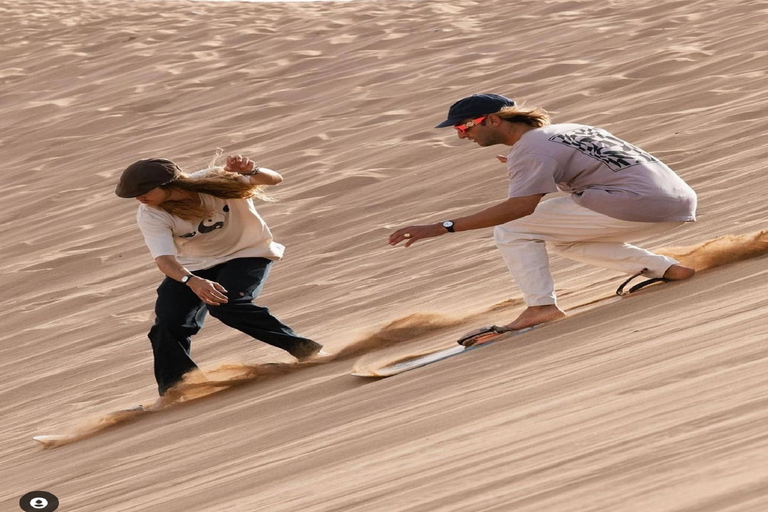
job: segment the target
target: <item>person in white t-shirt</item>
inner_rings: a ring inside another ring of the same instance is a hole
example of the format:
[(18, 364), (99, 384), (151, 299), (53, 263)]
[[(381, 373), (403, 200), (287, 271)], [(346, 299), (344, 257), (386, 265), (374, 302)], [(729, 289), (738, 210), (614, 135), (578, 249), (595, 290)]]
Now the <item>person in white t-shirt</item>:
[(116, 195), (123, 198), (134, 198), (140, 202), (137, 217), (138, 225), (157, 266), (166, 276), (157, 290), (154, 324), (148, 335), (153, 349), (155, 376), (161, 396), (197, 367), (190, 354), (191, 339), (201, 328), (207, 312), (223, 323), (257, 339), (287, 351), (301, 361), (323, 354), (321, 344), (300, 336), (272, 315), (266, 307), (258, 306), (253, 302), (262, 289), (273, 261), (282, 259), (284, 247), (274, 241), (270, 230), (255, 208), (253, 198), (263, 196), (262, 188), (282, 182), (282, 176), (273, 170), (259, 167), (247, 157), (236, 155), (227, 158), (225, 167), (208, 169), (188, 174), (172, 161), (164, 159), (146, 159), (135, 162), (125, 169), (116, 188)]
[[(516, 330), (562, 318), (566, 315), (557, 304), (553, 280), (550, 273), (547, 247), (567, 258), (618, 271), (669, 280), (683, 280), (693, 276), (695, 270), (681, 265), (675, 260), (634, 246), (628, 242), (660, 233), (695, 220), (697, 195), (682, 179), (656, 157), (600, 128), (578, 124), (550, 124), (549, 114), (542, 108), (523, 108), (507, 97), (495, 94), (477, 94), (459, 100), (450, 107), (447, 119), (436, 127), (454, 126), (460, 139), (467, 139), (483, 147), (499, 144), (511, 146), (508, 155), (496, 157), (507, 166), (509, 177), (508, 199), (474, 214), (432, 224), (408, 226), (394, 231), (388, 239), (392, 246), (404, 241), (406, 248), (418, 240), (460, 231), (494, 227), (495, 241), (514, 279), (522, 291), (527, 308), (503, 329)], [(565, 191), (568, 195), (542, 201), (544, 195)]]

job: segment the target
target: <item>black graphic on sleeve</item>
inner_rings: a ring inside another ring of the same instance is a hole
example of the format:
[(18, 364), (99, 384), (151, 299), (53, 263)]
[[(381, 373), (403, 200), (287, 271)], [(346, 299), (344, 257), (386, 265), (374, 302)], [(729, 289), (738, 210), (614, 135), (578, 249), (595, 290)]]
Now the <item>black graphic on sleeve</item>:
[(602, 162), (615, 172), (640, 164), (658, 162), (658, 160), (650, 154), (635, 146), (614, 136), (603, 130), (589, 127), (583, 127), (549, 137), (550, 141), (570, 146), (586, 155)]

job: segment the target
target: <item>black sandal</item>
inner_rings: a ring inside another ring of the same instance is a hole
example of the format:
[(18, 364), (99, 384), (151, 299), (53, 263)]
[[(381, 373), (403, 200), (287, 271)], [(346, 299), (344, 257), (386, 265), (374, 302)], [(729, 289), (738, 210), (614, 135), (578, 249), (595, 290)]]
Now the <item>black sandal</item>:
[(511, 331), (509, 328), (492, 325), (493, 326), (484, 327), (470, 332), (461, 337), (457, 342), (457, 343), (466, 347), (470, 347), (476, 344), (482, 337), (502, 334)]
[(643, 275), (649, 269), (645, 268), (640, 272), (632, 276), (625, 281), (620, 285), (616, 291), (616, 295), (621, 296), (627, 295), (635, 292), (652, 284), (664, 282), (668, 282), (669, 280), (662, 277), (660, 278), (651, 278), (641, 282), (633, 286), (625, 291), (624, 289), (630, 282), (639, 277)]

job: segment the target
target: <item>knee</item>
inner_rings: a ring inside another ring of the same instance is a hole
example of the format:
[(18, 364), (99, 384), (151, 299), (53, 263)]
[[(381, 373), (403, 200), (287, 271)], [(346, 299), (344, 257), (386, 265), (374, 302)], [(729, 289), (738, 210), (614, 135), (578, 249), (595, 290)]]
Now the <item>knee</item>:
[(186, 337), (194, 335), (198, 333), (202, 326), (199, 322), (186, 319), (175, 319), (164, 317), (156, 317), (155, 321), (150, 331), (149, 336), (151, 340), (163, 335), (170, 335), (174, 337)]
[(526, 231), (524, 227), (516, 225), (516, 221), (512, 221), (494, 227), (494, 240), (497, 246), (507, 246), (522, 242), (526, 242), (532, 239), (531, 234)]
[(561, 255), (567, 252), (571, 248), (576, 244), (570, 243), (548, 243), (549, 250), (553, 253)]
[(494, 227), (493, 235), (494, 233), (494, 241), (497, 247), (504, 245), (508, 245), (512, 241), (517, 238), (513, 232), (509, 228), (504, 225), (498, 225)]
[(251, 313), (255, 311), (259, 311), (266, 309), (255, 305), (251, 297), (244, 296), (244, 297), (229, 298), (228, 302), (213, 306), (207, 306), (208, 313), (215, 318), (219, 319), (234, 314)]

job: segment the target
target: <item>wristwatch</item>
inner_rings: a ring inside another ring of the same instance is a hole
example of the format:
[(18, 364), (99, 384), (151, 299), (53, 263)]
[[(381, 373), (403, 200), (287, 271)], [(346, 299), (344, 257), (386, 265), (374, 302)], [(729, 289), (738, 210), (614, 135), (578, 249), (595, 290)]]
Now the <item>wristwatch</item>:
[(442, 222), (442, 226), (449, 232), (455, 232), (454, 223), (453, 221), (449, 220)]
[(180, 279), (181, 283), (182, 283), (186, 285), (193, 275), (194, 274), (188, 274), (184, 276)]

